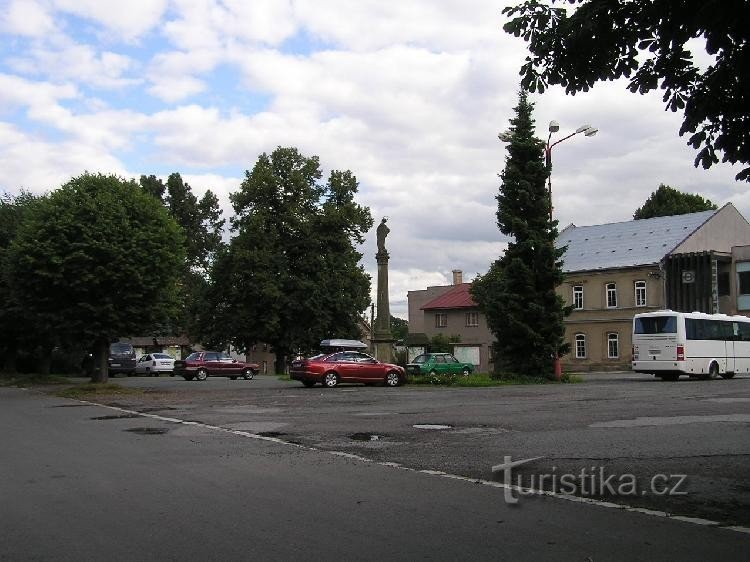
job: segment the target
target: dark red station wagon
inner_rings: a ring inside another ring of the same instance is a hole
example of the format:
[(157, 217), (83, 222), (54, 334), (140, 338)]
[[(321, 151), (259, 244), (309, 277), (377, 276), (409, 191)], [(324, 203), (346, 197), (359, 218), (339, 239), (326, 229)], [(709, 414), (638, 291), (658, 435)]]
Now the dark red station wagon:
[(190, 354), (183, 360), (177, 360), (174, 364), (174, 373), (189, 381), (195, 379), (202, 381), (209, 376), (226, 376), (233, 380), (241, 376), (247, 380), (251, 380), (259, 371), (259, 365), (254, 363), (247, 363), (234, 359), (224, 352), (203, 351)]
[(317, 383), (330, 388), (334, 387), (340, 382), (352, 382), (370, 384), (384, 384), (388, 386), (397, 386), (403, 384), (405, 380), (405, 370), (400, 366), (381, 362), (366, 354), (354, 351), (343, 351), (335, 353), (319, 355), (306, 359), (294, 360), (291, 365), (290, 378), (301, 381), (305, 386), (310, 387)]

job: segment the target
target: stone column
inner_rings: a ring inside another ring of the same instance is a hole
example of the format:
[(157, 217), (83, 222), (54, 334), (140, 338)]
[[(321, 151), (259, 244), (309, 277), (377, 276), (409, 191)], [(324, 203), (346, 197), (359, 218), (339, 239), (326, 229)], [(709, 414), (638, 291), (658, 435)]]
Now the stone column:
[(393, 344), (394, 340), (391, 330), (389, 299), (388, 270), (389, 255), (385, 247), (385, 238), (389, 231), (385, 223), (387, 219), (384, 218), (378, 228), (378, 250), (376, 257), (378, 267), (377, 274), (377, 313), (373, 333), (373, 341), (376, 358), (381, 361), (390, 363), (394, 362), (393, 351)]

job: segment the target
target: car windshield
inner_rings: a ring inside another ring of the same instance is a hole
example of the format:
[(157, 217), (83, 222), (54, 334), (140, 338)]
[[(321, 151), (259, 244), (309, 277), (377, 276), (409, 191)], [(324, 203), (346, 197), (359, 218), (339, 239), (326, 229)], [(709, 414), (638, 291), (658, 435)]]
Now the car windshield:
[(199, 359), (200, 357), (200, 353), (198, 352), (194, 352), (187, 356), (186, 361), (195, 361)]
[(309, 357), (308, 360), (316, 360), (325, 357), (325, 354), (321, 354), (323, 353), (319, 354)]
[(171, 359), (171, 356), (167, 354), (161, 353), (157, 353), (153, 354), (153, 357), (159, 359)]
[(413, 359), (412, 363), (419, 364), (427, 362), (428, 356), (423, 354), (424, 355), (420, 355)]
[(121, 354), (128, 353), (132, 352), (133, 348), (130, 344), (122, 343), (114, 343), (110, 345), (110, 353), (116, 353)]

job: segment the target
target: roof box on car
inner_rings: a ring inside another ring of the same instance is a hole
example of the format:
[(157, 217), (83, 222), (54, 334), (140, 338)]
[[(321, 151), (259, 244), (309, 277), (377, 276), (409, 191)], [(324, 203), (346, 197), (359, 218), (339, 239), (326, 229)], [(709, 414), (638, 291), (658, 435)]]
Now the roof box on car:
[(325, 349), (342, 350), (347, 350), (366, 349), (369, 347), (360, 341), (356, 340), (342, 339), (327, 339), (320, 342), (320, 347)]

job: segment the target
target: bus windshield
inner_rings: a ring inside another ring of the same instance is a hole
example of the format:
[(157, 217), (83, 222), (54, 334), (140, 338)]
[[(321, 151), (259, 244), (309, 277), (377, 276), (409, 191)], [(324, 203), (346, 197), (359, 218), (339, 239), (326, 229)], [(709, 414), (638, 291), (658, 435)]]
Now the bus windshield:
[(650, 317), (643, 317), (635, 318), (634, 325), (634, 334), (675, 334), (677, 331), (677, 327), (676, 316), (654, 316)]

